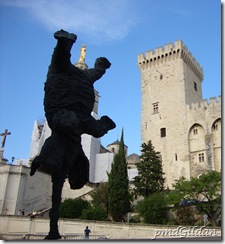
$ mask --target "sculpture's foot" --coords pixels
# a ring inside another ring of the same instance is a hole
[[[35,173],[36,172],[37,168],[33,166],[34,167],[31,166],[30,176],[33,176]]]
[[[100,120],[103,125],[104,130],[107,131],[114,129],[116,126],[116,124],[107,116],[102,116]]]
[[[77,37],[78,36],[72,33],[68,33],[68,32],[63,30],[62,28],[61,30],[54,33],[55,40],[56,38],[57,40],[63,38],[69,39],[73,41],[74,42],[76,41]]]

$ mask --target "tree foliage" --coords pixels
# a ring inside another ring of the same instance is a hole
[[[123,130],[122,132],[118,154],[115,154],[113,163],[112,164],[111,172],[109,173],[108,174],[108,199],[109,213],[114,221],[121,221],[124,215],[130,211],[130,201],[129,186],[129,182],[127,172],[127,164],[125,154],[124,143],[123,134]]]
[[[102,182],[90,195],[92,198],[92,204],[95,206],[99,206],[105,210],[108,215],[108,182]]]
[[[192,178],[189,180],[184,179],[186,178],[181,178],[173,185],[174,189],[170,193],[168,197],[169,201],[174,204],[178,208],[181,202],[185,200],[191,200],[195,205],[199,214],[207,214],[210,222],[214,226],[216,226],[218,220],[221,216],[221,173],[216,171],[210,171],[206,173],[199,176],[199,178]]]
[[[67,199],[62,202],[59,209],[59,216],[62,218],[80,218],[82,214],[83,210],[89,207],[90,207],[90,203],[87,201],[79,198],[77,199]]]
[[[162,192],[158,192],[156,193],[155,193],[150,196],[146,197],[137,204],[136,209],[136,210],[140,215],[143,219],[144,223],[153,224],[166,224],[167,220],[167,212],[168,208],[167,207],[167,203],[165,194]]]
[[[143,142],[141,151],[142,153],[140,157],[140,161],[136,164],[138,172],[138,175],[134,177],[134,187],[135,185],[134,194],[137,198],[138,194],[140,196],[147,197],[152,194],[163,190],[164,186],[165,178],[163,177],[164,173],[163,172],[162,165],[159,154],[161,153],[155,151],[150,139],[150,141],[147,144]]]
[[[195,206],[193,205],[188,205],[184,206],[180,206],[180,207],[176,209],[175,213],[176,217],[176,220],[177,224],[182,225],[196,225],[196,224],[198,220],[195,214],[196,212]]]

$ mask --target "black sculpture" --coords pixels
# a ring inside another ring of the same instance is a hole
[[[82,70],[74,66],[70,60],[71,55],[70,51],[77,38],[75,34],[69,33],[63,30],[54,33],[54,37],[58,40],[53,53],[51,63],[49,67],[44,89],[45,90],[44,105],[45,113],[48,124],[52,132],[51,136],[45,141],[40,153],[33,161],[31,167],[30,176],[34,175],[36,170],[42,171],[51,175],[52,181],[52,207],[50,211],[50,232],[44,239],[60,239],[61,237],[58,230],[59,208],[61,201],[62,188],[65,180],[68,177],[69,182],[71,189],[81,189],[89,180],[89,161],[85,155],[81,143],[81,134],[86,133],[97,138],[103,136],[110,130],[116,127],[115,123],[107,116],[102,116],[100,120],[95,120],[91,115],[95,100],[94,88],[93,85],[96,80],[100,79],[105,72],[111,65],[109,61],[103,57],[97,58],[95,63],[94,68]]]

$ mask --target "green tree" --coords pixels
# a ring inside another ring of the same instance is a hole
[[[90,203],[87,201],[79,198],[77,199],[65,199],[61,204],[59,210],[59,216],[62,218],[80,218],[82,214],[83,210],[89,207],[90,207]]]
[[[176,209],[175,214],[176,217],[175,217],[177,224],[182,225],[195,225],[197,223],[198,219],[195,213],[196,213],[196,209],[194,205],[188,205],[184,206],[180,206],[180,207]]]
[[[163,177],[164,173],[163,172],[162,165],[159,154],[161,153],[155,151],[150,139],[150,141],[147,144],[143,142],[141,151],[142,153],[140,157],[140,161],[136,164],[138,172],[138,175],[134,177],[134,195],[135,197],[140,196],[147,197],[154,193],[164,190],[164,186],[165,178]]]
[[[111,172],[109,173],[108,174],[108,199],[109,213],[114,221],[121,221],[124,215],[129,212],[131,208],[130,204],[129,183],[127,172],[127,165],[125,153],[123,134],[123,130],[122,132],[121,139],[120,141],[118,154],[115,154],[113,163],[112,164]]]
[[[95,206],[99,206],[103,208],[106,212],[108,215],[108,182],[102,182],[90,195],[92,199],[92,204]]]
[[[174,190],[171,191],[168,196],[169,202],[174,204],[175,208],[179,208],[181,202],[185,200],[189,200],[191,204],[195,204],[198,213],[202,215],[207,214],[209,220],[213,226],[216,226],[218,221],[221,217],[221,173],[216,171],[210,171],[206,173],[199,176],[199,178],[192,178],[188,180],[184,178],[180,178],[174,185],[173,183]]]
[[[144,223],[153,224],[166,224],[168,218],[167,217],[167,212],[168,208],[167,207],[167,203],[165,195],[163,192],[158,192],[146,197],[137,204],[136,209],[136,210],[140,215],[143,219]]]

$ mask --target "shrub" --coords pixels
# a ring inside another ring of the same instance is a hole
[[[159,193],[155,193],[150,196],[145,198],[137,204],[136,209],[137,211],[143,219],[145,223],[152,224],[164,224],[166,223],[168,218],[167,213],[167,202],[164,194],[160,192]]]
[[[82,199],[67,199],[62,203],[61,204],[59,210],[59,216],[62,218],[80,218],[84,209],[88,208],[90,205],[91,204],[87,201]]]
[[[92,220],[98,220],[102,221],[104,220],[108,220],[106,210],[103,208],[99,206],[95,206],[91,207],[87,207],[89,208],[83,210],[81,218],[83,219]]]

